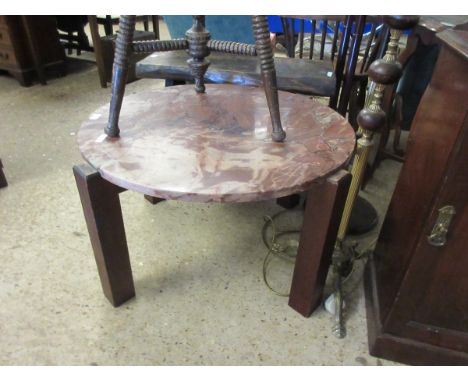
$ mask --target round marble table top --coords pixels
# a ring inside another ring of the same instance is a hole
[[[96,110],[81,127],[78,136],[79,149],[87,162],[99,171],[102,177],[118,186],[161,198],[199,201],[242,202],[275,198],[306,190],[312,182],[334,172],[346,163],[354,149],[355,135],[352,128],[344,118],[328,107],[309,97],[285,92],[279,92],[281,119],[288,138],[282,143],[274,143],[270,137],[271,121],[264,91],[260,88],[251,88],[232,85],[207,85],[206,94],[196,94],[193,85],[182,85],[128,95],[124,98],[119,124],[121,137],[109,138],[104,133],[109,111],[108,104]]]

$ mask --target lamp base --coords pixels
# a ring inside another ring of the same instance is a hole
[[[378,215],[376,210],[371,203],[359,196],[357,197],[351,216],[348,231],[348,235],[358,235],[366,233],[373,229],[378,224]],[[300,204],[302,195],[296,194],[283,197],[277,199],[277,204],[286,209],[292,209],[296,207]]]
[[[376,210],[372,204],[362,197],[358,196],[355,203],[354,207],[352,211],[348,230],[347,234],[352,235],[358,235],[366,233],[373,229],[377,225],[378,221],[378,215]]]

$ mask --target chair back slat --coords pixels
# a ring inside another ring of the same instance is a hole
[[[371,29],[366,46],[363,57],[362,62],[362,64],[360,68],[360,73],[364,73],[363,72],[369,53],[371,47],[376,33],[377,25],[376,23],[372,23]]]
[[[281,21],[283,29],[285,41],[287,52],[288,57],[293,58],[295,57],[294,46],[294,25],[291,25],[291,19],[285,17],[281,17]]]
[[[322,33],[321,37],[320,56],[320,60],[323,60],[324,56],[325,47],[327,34],[328,25],[328,21],[326,18],[322,23]]]
[[[333,63],[334,59],[334,58],[337,51],[337,44],[339,33],[341,23],[338,19],[335,23],[334,34],[332,44],[331,55],[331,59]]]
[[[300,21],[300,27],[299,42],[300,46],[299,47],[299,58],[303,58],[304,39],[304,31],[305,21],[306,20],[302,19]]]
[[[366,73],[368,67],[375,59],[382,56],[383,52],[381,46],[381,35],[384,31],[381,17],[348,15],[350,16],[281,16],[283,28],[285,46],[288,56],[292,58],[297,56],[302,59],[306,57],[308,48],[308,59],[330,60],[334,65],[336,84],[335,94],[330,98],[329,106],[337,110],[342,114],[346,114],[352,88],[351,87],[356,75]],[[369,24],[371,30],[364,35],[364,29]],[[305,36],[310,26],[310,42]],[[387,37],[383,36],[384,46]]]
[[[346,68],[343,85],[340,94],[339,104],[337,110],[341,115],[345,116],[346,114],[355,74],[361,42],[366,20],[366,16],[358,16],[357,18],[356,29],[353,35],[351,46],[351,49],[349,53]]]
[[[349,41],[354,20],[354,16],[347,16],[345,20],[344,29],[341,35],[341,39],[339,44],[337,61],[335,66],[336,88],[334,95],[330,99],[329,106],[334,109],[336,109],[338,101],[338,97],[342,82],[346,59],[347,53],[348,51]]]
[[[364,72],[368,71],[370,65],[377,59],[383,57],[390,37],[390,29],[388,25],[384,24],[381,29],[376,39],[374,47],[370,51],[368,59],[365,65]]]
[[[314,18],[311,23],[311,29],[310,44],[309,55],[309,59],[312,59],[313,57],[314,47],[315,39],[316,25],[316,21]]]

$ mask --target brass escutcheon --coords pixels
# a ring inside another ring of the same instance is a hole
[[[454,207],[450,205],[448,205],[439,209],[439,214],[436,221],[431,233],[428,237],[429,244],[434,246],[441,247],[445,245],[447,241],[447,235],[449,227],[454,215],[457,213]]]

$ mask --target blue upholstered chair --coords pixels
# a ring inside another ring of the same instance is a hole
[[[234,41],[243,43],[254,44],[255,41],[253,36],[251,16],[237,16],[233,15],[221,16],[214,15],[210,16],[208,15],[205,20],[206,28],[210,31],[212,39],[228,41]],[[186,32],[192,25],[192,16],[188,15],[176,16],[162,16],[168,28],[171,38],[184,38]]]

